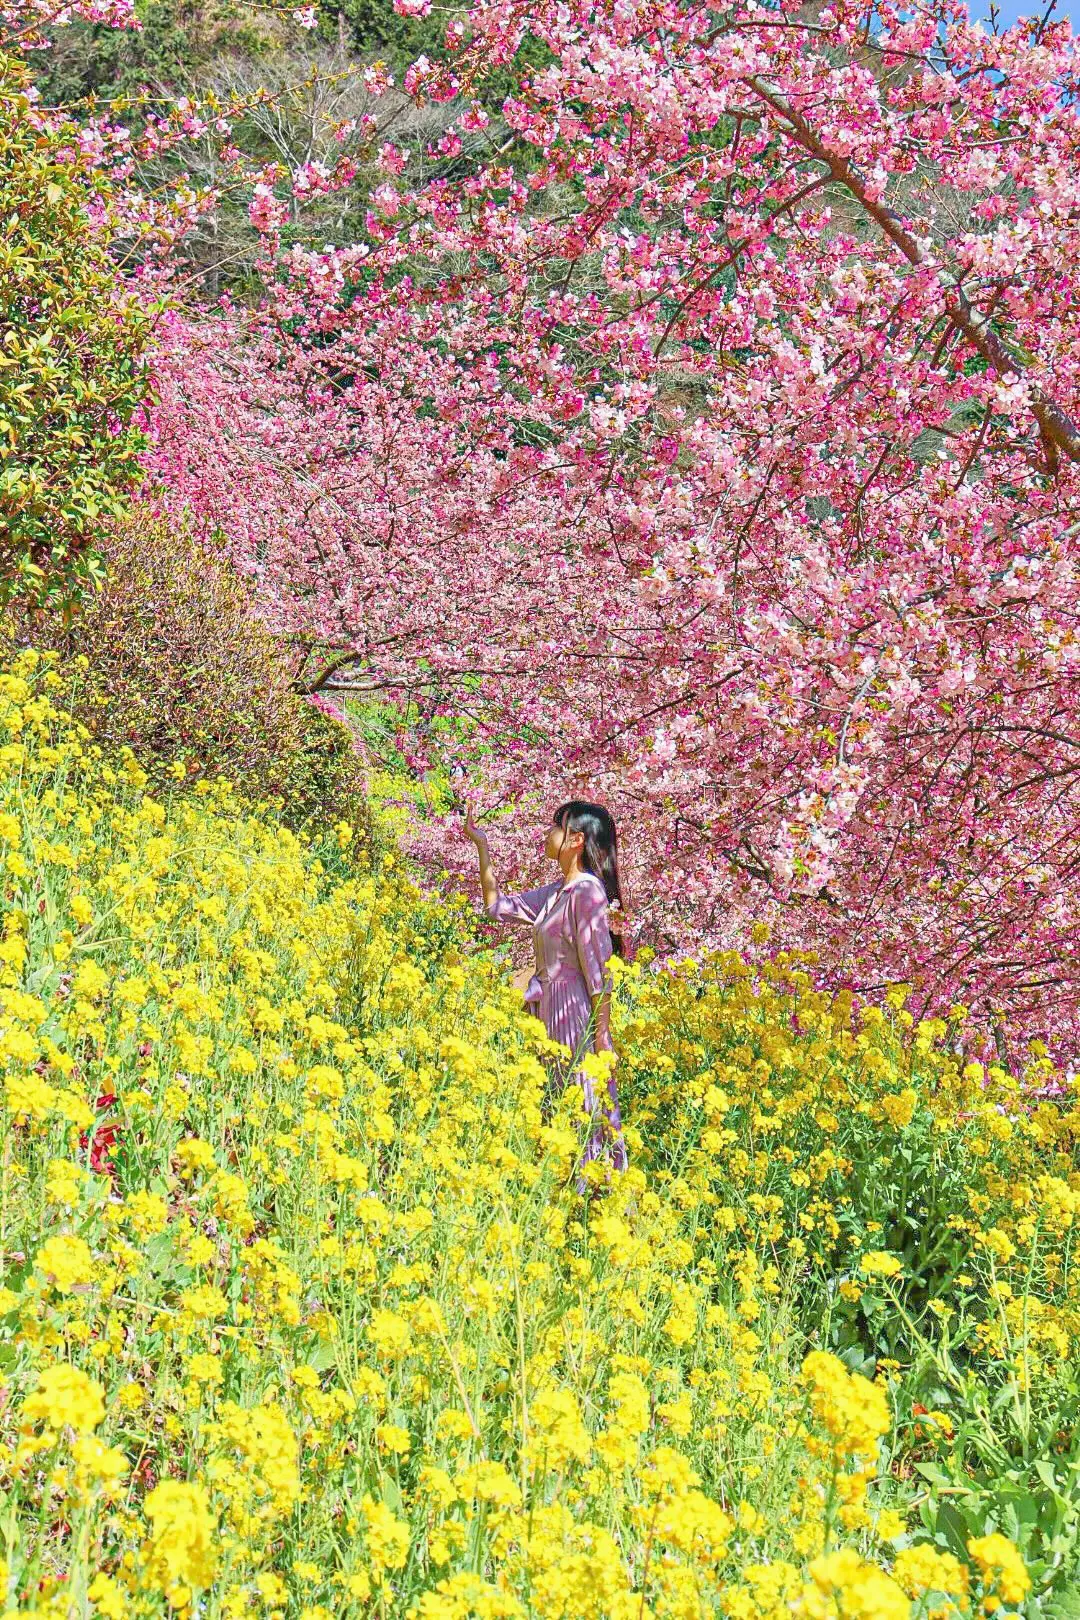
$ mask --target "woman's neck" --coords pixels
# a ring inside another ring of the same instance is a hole
[[[563,885],[569,884],[585,874],[586,870],[583,865],[579,854],[575,851],[565,864],[561,860],[559,864],[563,873]]]

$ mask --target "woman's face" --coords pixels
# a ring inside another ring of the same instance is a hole
[[[546,857],[557,862],[562,866],[564,861],[572,856],[575,849],[583,845],[584,839],[583,834],[571,832],[559,824],[554,824],[548,829],[544,850]]]

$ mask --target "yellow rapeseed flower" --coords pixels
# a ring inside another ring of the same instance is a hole
[[[1000,1600],[1000,1606],[1019,1604],[1031,1588],[1031,1580],[1023,1560],[1013,1542],[1003,1535],[996,1532],[967,1541],[967,1550],[979,1571],[990,1596]]]
[[[22,1417],[30,1423],[41,1422],[54,1431],[70,1428],[83,1435],[90,1434],[105,1419],[104,1392],[101,1384],[80,1369],[68,1363],[59,1363],[45,1368],[39,1373],[36,1390],[23,1402]]]

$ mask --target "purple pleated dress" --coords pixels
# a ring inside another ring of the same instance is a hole
[[[519,895],[498,894],[487,910],[494,921],[532,926],[536,971],[525,993],[525,1001],[542,1020],[549,1037],[569,1048],[575,1061],[585,1052],[596,1050],[596,1036],[591,1024],[591,997],[611,989],[607,964],[613,951],[607,917],[607,895],[600,879],[586,873],[569,884],[558,881]],[[606,1103],[598,1109],[594,1082],[579,1068],[573,1076],[584,1092],[584,1110],[592,1116],[602,1115],[585,1151],[585,1160],[608,1156],[615,1169],[626,1169],[627,1159],[614,1074],[608,1079]],[[560,1086],[567,1084],[566,1066],[558,1065],[553,1076]],[[598,1041],[602,1049],[612,1049],[605,1030]]]

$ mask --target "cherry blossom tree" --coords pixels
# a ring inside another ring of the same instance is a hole
[[[921,1009],[968,1001],[983,1019],[1068,1044],[1075,1039],[1078,804],[1076,565],[1080,517],[1080,135],[1077,42],[1051,15],[995,34],[954,5],[703,6],[646,0],[504,3],[452,24],[448,63],[415,63],[403,89],[454,111],[419,181],[388,139],[361,243],[277,250],[278,196],[266,200],[267,296],[261,308],[175,326],[162,360],[155,464],[169,499],[219,528],[275,625],[294,642],[300,684],[413,693],[434,713],[466,717],[482,801],[519,810],[505,831],[509,864],[528,874],[529,818],[574,787],[611,800],[625,829],[639,930],[664,945],[760,940],[816,953],[823,977],[868,986],[911,980]],[[498,128],[481,105],[487,74],[515,74]]]

